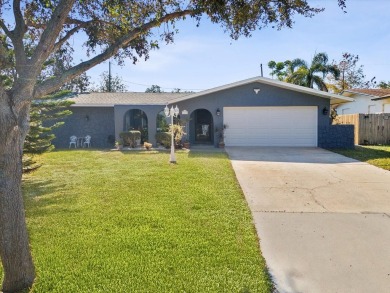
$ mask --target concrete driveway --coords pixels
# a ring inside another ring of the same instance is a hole
[[[264,256],[278,292],[390,292],[390,172],[319,148],[303,148],[227,147],[227,152],[252,213]]]

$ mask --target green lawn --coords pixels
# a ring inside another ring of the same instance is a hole
[[[260,255],[258,241],[249,211],[228,159],[224,153],[194,153],[178,152],[177,157],[178,165],[168,165],[169,154],[148,152],[114,152],[74,150],[53,152],[40,157],[44,165],[35,173],[25,176],[24,183],[27,217],[33,255],[37,270],[37,278],[32,292],[270,292],[272,287],[263,259]]]
[[[331,150],[342,155],[353,158],[360,161],[366,162],[386,170],[390,170],[390,146],[357,146],[352,150]]]

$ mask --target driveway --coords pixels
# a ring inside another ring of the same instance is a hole
[[[262,252],[278,292],[390,292],[390,172],[319,148],[227,147],[226,150],[232,162],[233,167],[251,210],[261,245]]]

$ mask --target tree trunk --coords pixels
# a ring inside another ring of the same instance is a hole
[[[3,292],[19,292],[32,286],[35,276],[35,271],[29,246],[29,241],[25,218],[25,214],[22,194],[21,189],[23,144],[28,128],[28,121],[29,103],[25,103],[16,107],[10,101],[5,94],[0,97],[0,194],[0,254],[4,272],[4,277],[2,288]]]

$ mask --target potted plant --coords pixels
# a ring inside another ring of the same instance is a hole
[[[187,140],[185,140],[183,144],[183,147],[187,149],[190,149],[190,142]]]
[[[219,142],[218,144],[219,148],[223,148],[225,147],[224,138],[224,129],[226,128],[225,124],[222,128],[216,128],[217,138],[218,136]]]
[[[122,150],[123,148],[123,143],[120,139],[119,141],[115,141],[115,148],[118,150]]]
[[[152,144],[147,142],[144,142],[144,148],[145,146],[146,150],[150,151],[148,150],[151,150],[152,146]]]

